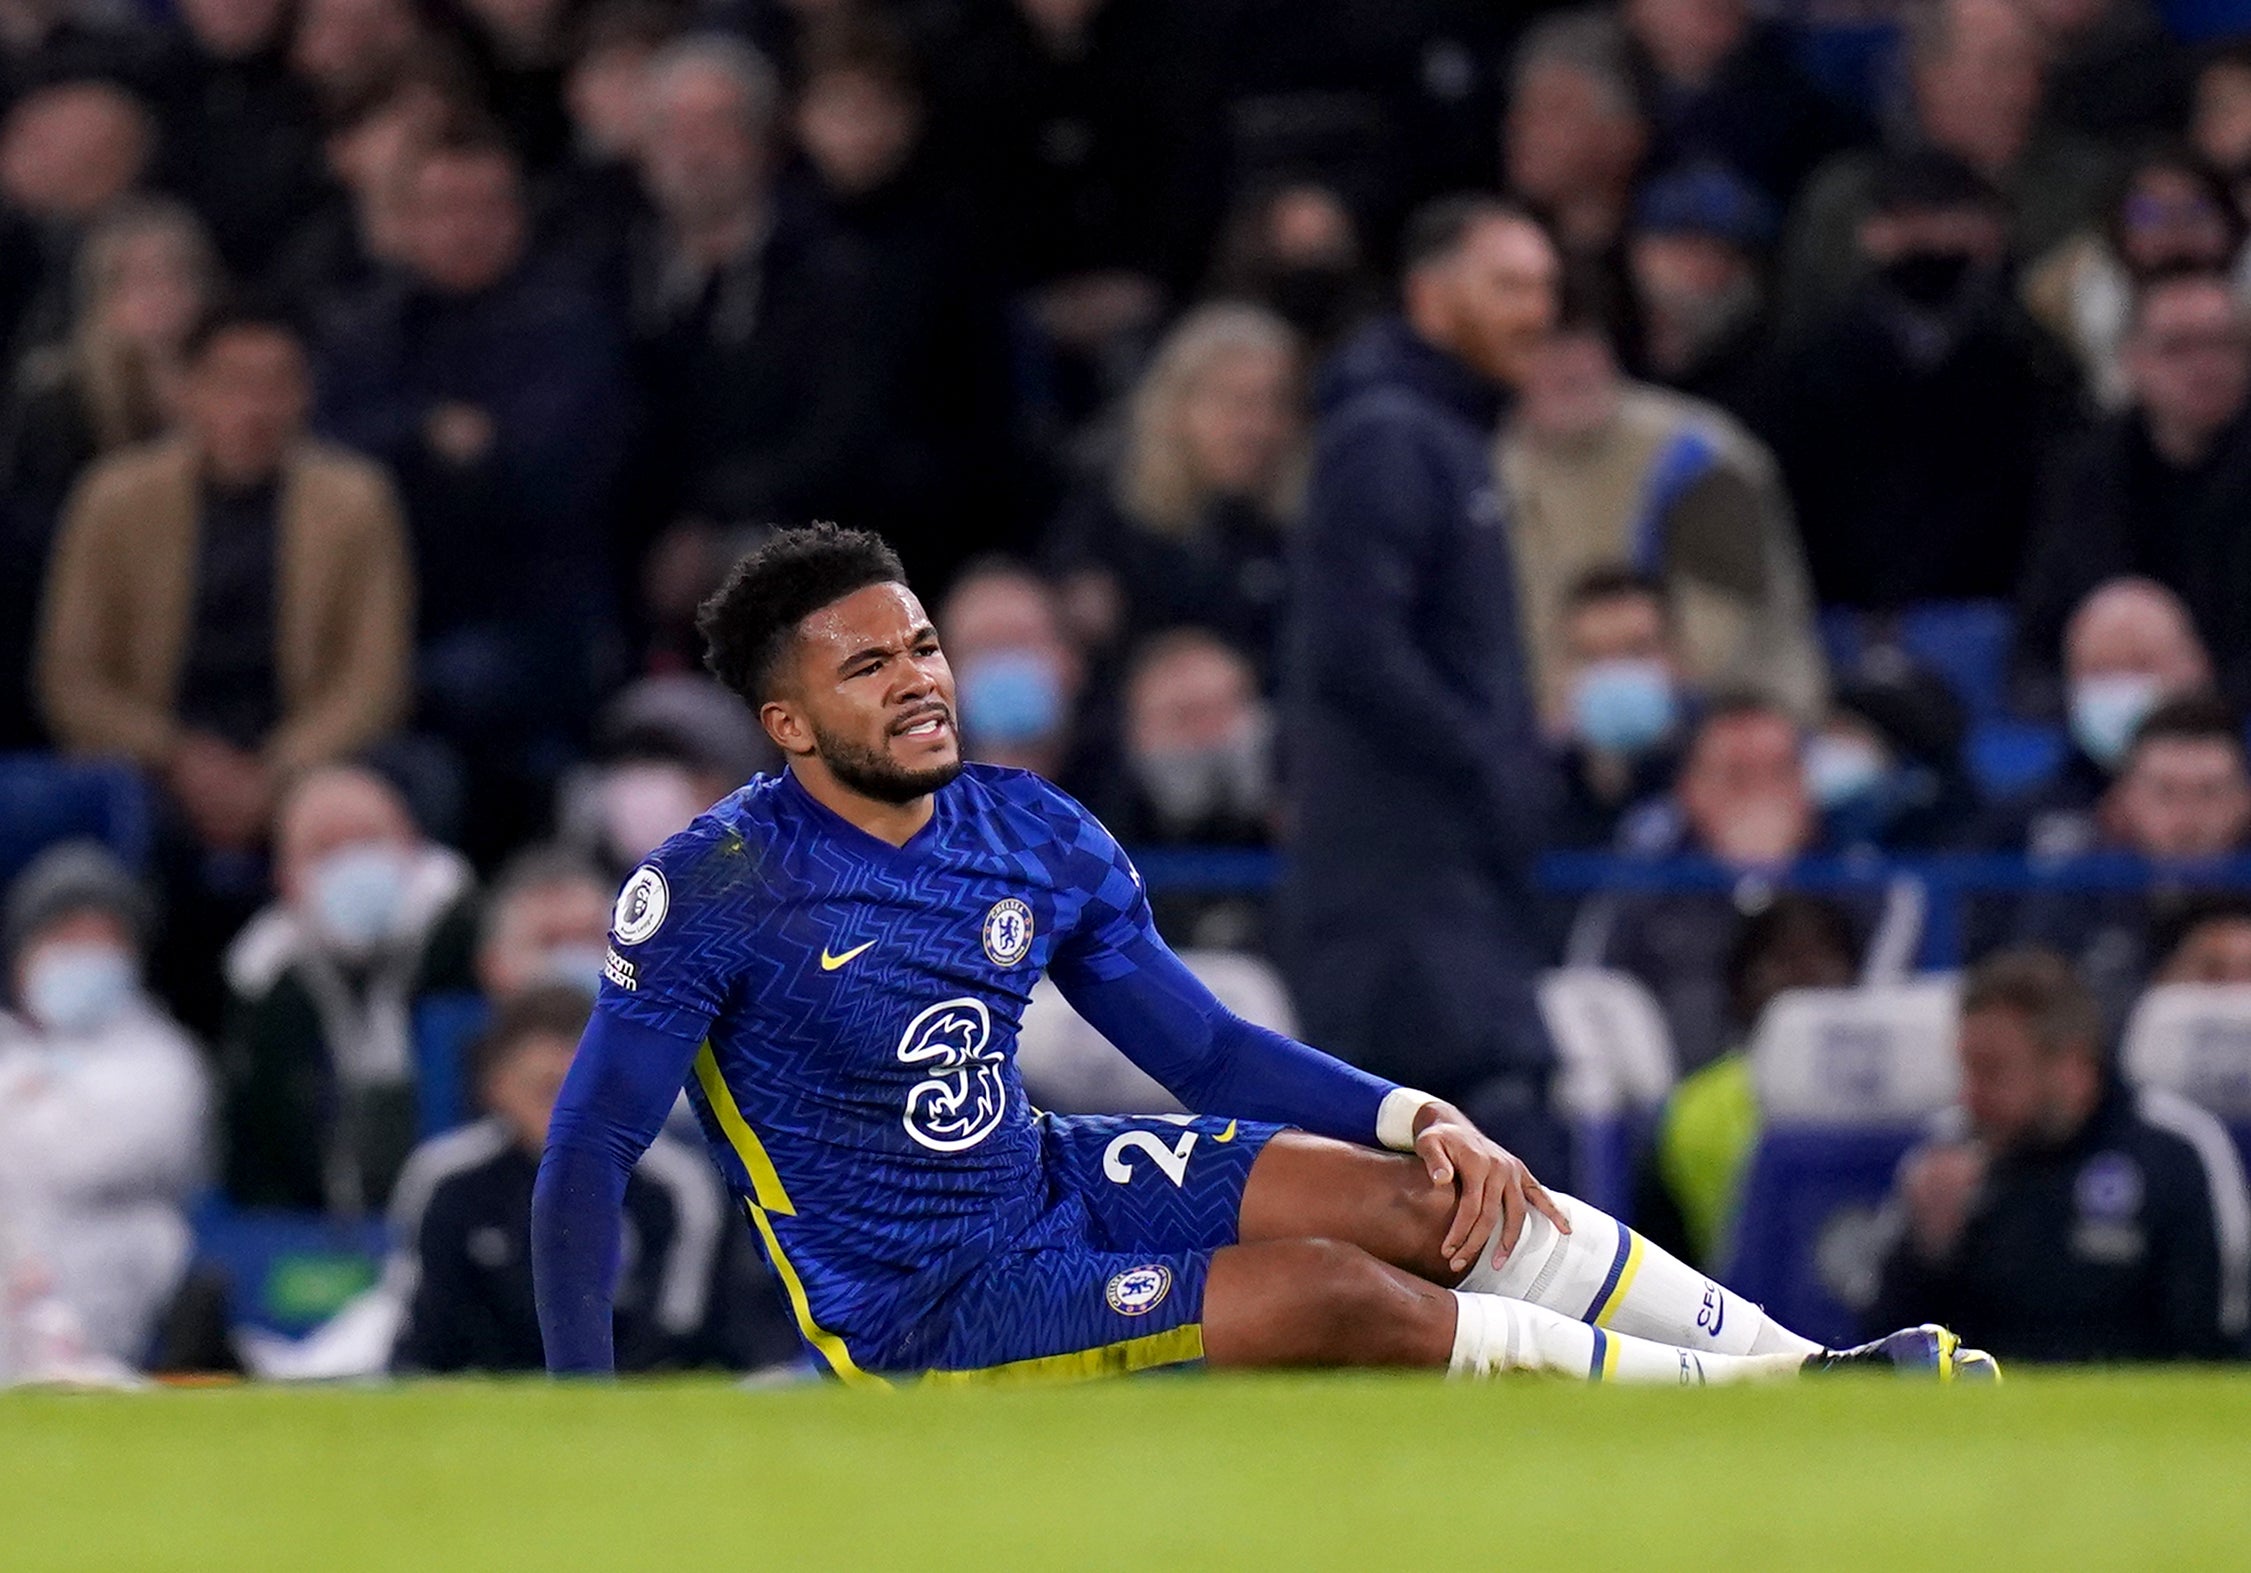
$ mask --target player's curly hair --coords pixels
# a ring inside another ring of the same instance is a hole
[[[878,535],[825,522],[778,531],[736,563],[723,585],[698,608],[697,627],[705,642],[705,664],[714,676],[755,710],[766,701],[777,663],[797,625],[807,616],[860,589],[880,583],[905,582],[905,570],[895,551]]]

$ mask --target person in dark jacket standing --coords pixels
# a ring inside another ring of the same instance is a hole
[[[1360,1065],[1443,1092],[1534,1165],[1558,1167],[1544,1096],[1553,1051],[1536,1012],[1532,986],[1542,949],[1535,927],[1532,875],[1554,793],[1536,721],[1504,515],[1489,456],[1504,397],[1556,315],[1558,260],[1545,232],[1521,211],[1488,198],[1442,199],[1411,223],[1403,251],[1404,315],[1376,322],[1341,350],[1324,375],[1306,518],[1295,545],[1289,746],[1295,772],[1295,841],[1280,914],[1293,986],[1310,1035]]]
[[[2030,949],[1996,955],[1973,972],[1964,988],[1959,1043],[1963,1100],[1946,1129],[1908,1156],[1899,1173],[1896,1214],[1903,1228],[1884,1266],[1870,1323],[1901,1314],[1941,1317],[2008,1357],[2038,1360],[2217,1359],[2239,1354],[2251,1312],[2251,1205],[2237,1151],[2213,1116],[2166,1092],[2126,1088],[2107,1063],[2099,1003],[2059,955]]]

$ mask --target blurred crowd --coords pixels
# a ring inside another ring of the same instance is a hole
[[[1506,5],[1447,0],[298,0],[0,0],[0,754],[125,762],[151,804],[146,867],[69,843],[15,873],[1,935],[0,1258],[14,1303],[70,1302],[86,1359],[214,1359],[188,1212],[213,1186],[230,1206],[393,1221],[383,1325],[407,1367],[536,1366],[523,1235],[533,1162],[624,871],[775,756],[753,720],[701,674],[693,610],[764,530],[820,517],[881,529],[901,551],[949,649],[971,757],[1041,772],[1082,798],[1136,851],[1284,851],[1281,878],[1151,881],[1174,943],[1270,955],[1313,1043],[1456,1101],[1549,1173],[1564,1163],[1536,979],[1559,960],[1628,972],[1659,1001],[1691,1096],[1741,1130],[1740,1048],[1767,997],[1913,963],[1921,914],[1879,883],[1813,909],[1774,894],[1802,862],[1990,851],[2040,864],[2105,854],[2159,871],[2097,892],[2026,887],[1969,915],[1969,956],[2038,944],[2068,973],[2008,972],[1966,1014],[2011,1012],[2094,1067],[2072,1134],[2120,1096],[2107,1045],[2153,978],[2251,983],[2251,911],[2224,905],[2251,847],[2251,41],[2185,41],[2143,0],[1901,0],[1834,17],[1731,0]],[[746,1363],[771,1353],[770,1293],[705,1176],[660,1147],[634,1212],[640,1364]],[[1722,871],[1707,887],[1555,894],[1541,859],[1560,850]],[[1696,1238],[1719,1193],[1657,1183],[1649,1206]],[[430,1084],[432,1035],[458,1049],[453,1086]]]

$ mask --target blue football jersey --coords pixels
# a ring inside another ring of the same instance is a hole
[[[688,1091],[722,1173],[746,1202],[809,1340],[840,1369],[936,1300],[996,1250],[1067,1236],[1078,1222],[1044,1169],[1039,1125],[1014,1064],[1015,1039],[1034,983],[1044,970],[1107,979],[1131,969],[1122,948],[1154,933],[1138,875],[1108,832],[1072,799],[1028,772],[971,764],[935,797],[934,817],[904,848],[874,838],[816,802],[790,774],[759,778],[700,817],[628,878],[616,905],[602,1008],[683,1040],[704,1040]]]

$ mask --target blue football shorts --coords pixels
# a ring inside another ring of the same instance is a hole
[[[1203,1293],[1213,1252],[1236,1242],[1243,1193],[1256,1157],[1282,1126],[1206,1116],[1047,1116],[1043,1138],[1053,1193],[1040,1244],[997,1252],[948,1293],[898,1346],[887,1366],[928,1372],[936,1380],[1065,1379],[1118,1374],[1201,1361]]]

